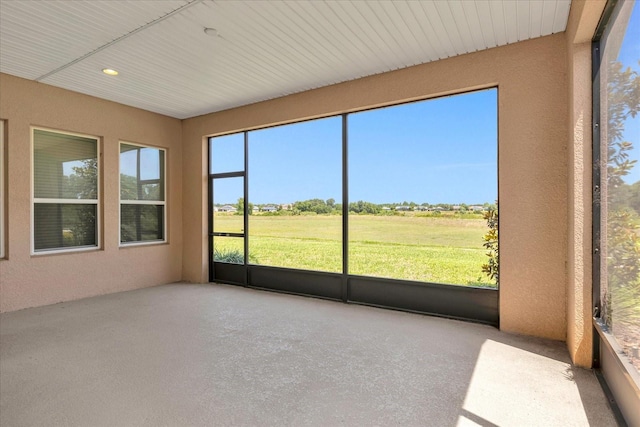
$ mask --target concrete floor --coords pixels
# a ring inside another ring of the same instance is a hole
[[[539,426],[612,426],[616,424],[593,372],[572,367],[564,343],[508,335],[488,326],[221,285],[172,284],[0,315],[0,426],[89,426],[316,425]]]

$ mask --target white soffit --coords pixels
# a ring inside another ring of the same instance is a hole
[[[285,1],[214,1],[210,0],[158,1],[125,0],[97,1],[64,0],[56,1],[0,0],[0,72],[10,74],[179,118],[186,118],[410,66],[565,31],[571,0],[501,0]],[[105,76],[102,68],[113,68],[121,73],[115,77]],[[219,37],[204,34],[205,27],[218,29]]]

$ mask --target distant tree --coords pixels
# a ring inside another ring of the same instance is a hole
[[[349,210],[350,212],[366,214],[377,214],[382,210],[379,206],[372,203],[360,200],[360,201],[349,203]]]
[[[244,198],[241,197],[236,204],[236,208],[237,210],[236,214],[239,215],[244,215]],[[251,215],[253,214],[253,210],[254,206],[252,203],[249,203],[247,207],[248,209],[248,214]]]
[[[324,200],[320,199],[310,199],[308,200],[295,202],[293,207],[301,212],[314,212],[317,214],[327,214],[332,212],[333,208],[327,204]],[[328,200],[333,200],[332,198]]]

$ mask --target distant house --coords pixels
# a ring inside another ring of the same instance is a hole
[[[385,206],[381,208],[383,211],[390,211],[391,209],[389,207]]]
[[[223,206],[218,208],[218,211],[221,212],[237,212],[237,208],[231,205],[225,205]]]
[[[474,205],[469,207],[469,210],[474,211],[483,211],[484,209],[484,207],[482,206]]]
[[[419,211],[426,211],[429,209],[425,206],[416,206],[414,209],[414,210]]]
[[[457,211],[461,210],[461,206],[459,205],[455,205],[451,208],[455,211]]]
[[[266,206],[262,207],[262,211],[265,212],[273,212],[277,211],[277,208],[274,206],[268,205],[270,206]]]
[[[292,205],[290,204],[283,204],[280,206],[282,210],[290,210],[292,209]]]
[[[409,211],[410,209],[410,207],[408,206],[396,206],[395,209],[397,211]]]

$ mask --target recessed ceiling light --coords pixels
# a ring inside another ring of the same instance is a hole
[[[216,37],[220,36],[219,35],[218,30],[217,30],[214,28],[205,28],[203,32],[209,36]]]
[[[111,76],[115,76],[119,74],[116,70],[108,68],[105,68],[101,70],[103,73]]]

